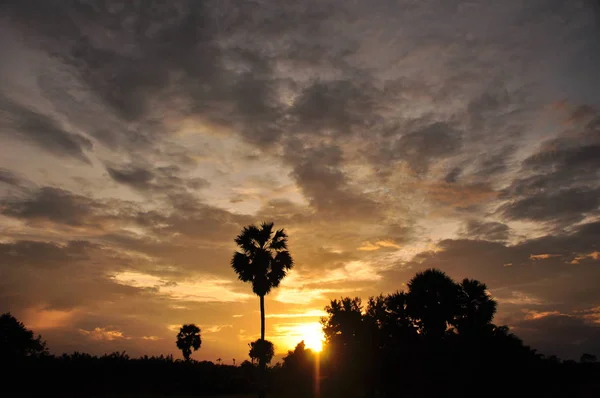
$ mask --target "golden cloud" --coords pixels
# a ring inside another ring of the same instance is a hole
[[[132,338],[124,336],[123,331],[116,330],[112,330],[105,328],[96,327],[95,329],[91,330],[79,329],[79,332],[83,335],[87,336],[94,340],[104,340],[108,341],[119,340],[123,340],[121,339],[128,340]]]
[[[529,257],[530,260],[538,260],[547,259],[555,257],[559,257],[562,255],[558,254],[550,254],[544,253],[542,254],[531,254]]]
[[[245,300],[253,296],[251,295],[237,292],[232,290],[232,282],[227,280],[212,278],[205,278],[201,280],[197,280],[178,282],[166,280],[152,275],[136,272],[127,271],[114,274],[113,279],[119,284],[136,287],[152,289],[158,294],[162,294],[167,296],[174,300],[202,302],[237,302]]]

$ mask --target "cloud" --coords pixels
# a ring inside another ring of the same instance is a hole
[[[126,339],[130,339],[130,337],[125,336],[122,331],[105,328],[96,327],[92,330],[88,330],[80,329],[79,332],[83,335],[93,340],[109,340],[107,341]]]
[[[157,336],[142,336],[143,341],[144,340],[151,341],[156,341],[161,340],[161,338]]]
[[[232,328],[232,325],[216,325],[208,327],[203,327],[202,330],[203,332],[208,333],[217,333],[221,331],[222,329],[227,328]]]
[[[472,219],[467,221],[465,228],[460,234],[462,236],[477,240],[499,241],[502,242],[508,240],[510,233],[510,228],[505,224],[491,221],[487,222]]]
[[[266,315],[266,318],[300,318],[321,317],[326,316],[325,311],[318,309],[313,309],[315,310],[310,310],[298,313],[280,313],[282,314],[274,313],[270,313]]]
[[[309,288],[305,289],[299,288],[295,288],[281,287],[276,291],[274,299],[280,303],[293,304],[310,304],[318,300],[322,301],[327,298],[327,294],[332,293],[336,293],[341,294],[345,290],[337,289],[321,289]]]
[[[67,131],[65,127],[51,117],[36,110],[15,102],[8,98],[0,95],[0,134],[4,134],[10,137],[25,140],[59,157],[71,157],[77,160],[88,163],[89,160],[84,152],[92,150],[93,146],[92,142],[87,138],[79,134]]]
[[[522,199],[510,202],[503,205],[500,210],[505,219],[555,223],[559,225],[567,225],[576,223],[583,220],[588,214],[592,214],[596,212],[600,205],[600,190],[596,189],[590,190],[574,188],[551,193],[542,193],[529,196]]]
[[[554,257],[561,257],[561,255],[559,254],[552,254],[544,253],[542,254],[532,254],[528,257],[532,260],[539,260],[548,259]]]
[[[0,305],[20,311],[38,311],[56,347],[100,352],[119,348],[146,353],[143,337],[159,336],[150,349],[175,350],[163,326],[194,322],[249,330],[249,317],[232,317],[256,310],[228,265],[241,226],[269,219],[288,230],[296,267],[270,300],[274,316],[308,314],[334,296],[360,292],[365,295],[396,290],[420,268],[437,266],[457,277],[474,277],[486,282],[501,301],[499,318],[522,320],[525,309],[571,315],[597,305],[598,252],[598,115],[596,95],[596,50],[597,24],[587,6],[567,1],[549,8],[544,1],[532,0],[525,10],[517,0],[489,6],[433,2],[345,2],[336,0],[280,3],[181,0],[135,4],[107,1],[93,7],[63,1],[33,1],[4,3],[0,32],[0,85],[4,88],[0,106]],[[89,336],[101,325],[133,339],[90,340]],[[233,332],[224,327],[219,349],[247,353],[246,342],[230,349]],[[63,313],[73,313],[72,325],[60,326]]]
[[[369,242],[365,242],[363,245],[358,248],[358,250],[367,251],[373,251],[378,250],[382,248],[393,249],[398,249],[401,247],[392,241],[388,240],[381,240],[383,241],[378,241],[374,243]]]
[[[571,359],[578,360],[581,354],[587,352],[589,353],[600,352],[600,347],[598,343],[600,335],[600,326],[586,322],[583,318],[571,315],[557,314],[550,314],[540,317],[533,317],[522,321],[512,326],[513,331],[524,340],[524,342],[536,348],[541,352],[547,355],[556,355],[563,359]],[[552,335],[550,336],[543,331],[552,329]]]
[[[73,261],[84,261],[89,259],[89,252],[94,249],[94,245],[84,241],[70,241],[65,244],[58,244],[50,242],[26,241],[18,241],[11,243],[0,243],[0,257],[6,266],[40,268],[50,268],[63,267]]]
[[[0,169],[0,183],[3,183],[12,186],[19,186],[22,180],[16,174],[9,170],[5,169]]]
[[[431,161],[438,161],[457,154],[461,146],[461,134],[448,124],[438,122],[403,135],[397,139],[386,154],[390,161],[397,160],[403,160],[407,162],[412,170],[418,174],[428,173]]]
[[[231,290],[231,281],[211,278],[205,278],[195,281],[186,281],[175,283],[152,275],[135,272],[126,271],[117,273],[112,277],[116,282],[123,285],[146,289],[157,294],[165,295],[174,300],[198,302],[237,302],[245,300],[253,296]]]
[[[62,189],[51,187],[43,187],[30,193],[29,197],[25,197],[3,200],[0,210],[3,214],[12,217],[35,221],[37,220],[42,221],[47,220],[58,223],[74,226],[80,226],[92,219],[97,211],[104,210],[102,204],[82,195],[77,195]]]
[[[587,259],[591,259],[596,261],[600,259],[600,252],[596,251],[594,251],[589,253],[575,256],[571,262],[571,264],[578,264],[582,261]]]
[[[153,168],[147,168],[130,164],[121,168],[107,167],[107,170],[111,178],[118,183],[123,184],[147,194],[164,194],[176,201],[179,197],[185,197],[195,190],[208,187],[210,184],[207,180],[199,177],[191,177],[187,176],[181,177],[182,171],[179,166],[165,166]]]

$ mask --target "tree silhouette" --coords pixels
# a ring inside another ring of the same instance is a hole
[[[273,343],[267,340],[257,339],[256,341],[249,343],[250,348],[249,355],[253,361],[257,360],[259,364],[263,363],[267,364],[270,363],[274,355],[274,347]]]
[[[311,350],[306,348],[304,341],[302,341],[296,345],[295,350],[289,350],[287,354],[283,359],[282,367],[284,379],[283,382],[294,386],[295,396],[306,397],[312,396],[316,385],[320,381],[315,378],[315,367],[319,358]]]
[[[339,383],[349,390],[353,389],[365,376],[363,369],[369,367],[365,363],[366,352],[373,348],[365,339],[365,325],[362,312],[363,308],[361,299],[357,297],[353,298],[345,297],[339,300],[333,299],[325,309],[327,316],[321,319],[325,338],[326,354],[336,360],[332,364],[339,379]],[[346,384],[342,384],[342,380],[347,380]]]
[[[587,353],[583,353],[580,358],[580,362],[583,363],[589,364],[590,363],[597,363],[597,358],[595,355]]]
[[[242,282],[251,282],[253,291],[260,299],[261,332],[260,340],[265,340],[265,320],[264,297],[274,288],[278,287],[281,281],[293,266],[293,260],[287,248],[287,236],[283,229],[273,232],[274,223],[262,223],[259,227],[252,225],[243,228],[242,232],[234,239],[240,250],[235,252],[230,264]],[[265,391],[266,363],[262,360],[259,364],[262,382],[259,397],[265,397]]]
[[[197,351],[200,347],[202,342],[201,339],[201,329],[194,324],[186,324],[181,327],[177,337],[176,346],[181,350],[184,357],[186,361],[189,361],[191,356],[192,350]]]
[[[13,316],[9,313],[0,314],[0,358],[3,360],[14,360],[27,357],[39,356],[47,354],[46,342],[42,340],[40,335],[34,338],[34,333],[26,327]]]
[[[487,291],[487,287],[485,284],[473,279],[464,279],[459,286],[458,300],[459,312],[453,323],[460,335],[466,335],[483,334],[491,323],[496,312],[497,302],[491,297]]]
[[[425,336],[437,338],[443,337],[447,329],[448,325],[452,323],[459,309],[459,286],[446,274],[442,271],[435,269],[429,269],[418,273],[407,283],[409,290],[407,295],[406,308],[407,312],[415,322],[421,334]]]

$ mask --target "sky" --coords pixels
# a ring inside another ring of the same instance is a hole
[[[370,296],[402,290],[417,271],[435,266],[458,280],[472,277],[486,283],[500,306],[494,323],[509,325],[514,333],[543,353],[576,359],[584,352],[600,354],[600,70],[600,9],[596,1],[522,0],[489,1],[421,0],[141,1],[9,0],[0,2],[0,310],[9,311],[46,340],[53,353],[81,351],[97,354],[125,350],[132,355],[179,354],[174,339],[180,325],[194,322],[202,328],[202,347],[192,358],[232,362],[247,359],[248,343],[260,336],[259,301],[248,285],[238,281],[230,265],[235,236],[247,224],[270,220],[287,231],[295,268],[266,299],[267,336],[283,354],[316,326],[329,300],[343,296]]]

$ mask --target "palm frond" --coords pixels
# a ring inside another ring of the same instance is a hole
[[[273,233],[274,226],[272,222],[263,222],[260,226],[252,225],[243,228],[240,234],[234,239],[240,250],[235,252],[231,261],[231,265],[238,275],[239,279],[245,282],[251,282],[254,293],[260,296],[268,294],[272,288],[277,287],[281,281],[286,275],[288,270],[292,268],[293,262],[291,255],[287,250],[287,235],[283,229],[278,230]]]
[[[237,273],[238,277],[241,281],[248,282],[253,280],[254,274],[252,269],[252,265],[249,257],[245,254],[239,252],[235,252],[233,256],[231,261],[231,265],[235,272]]]
[[[287,249],[287,235],[283,229],[281,229],[276,231],[271,241],[270,246],[269,244],[270,249],[278,251]]]
[[[289,270],[293,267],[294,263],[292,257],[288,251],[279,251],[274,257],[271,265],[271,269],[278,269]]]
[[[263,248],[267,248],[268,246],[268,242],[270,241],[274,224],[271,222],[272,223],[263,222],[260,226],[259,232],[257,238],[259,246],[259,247]]]
[[[257,247],[256,243],[259,239],[260,234],[260,230],[254,225],[249,225],[251,226],[244,227],[242,231],[234,240],[239,247],[247,254],[253,254]]]

